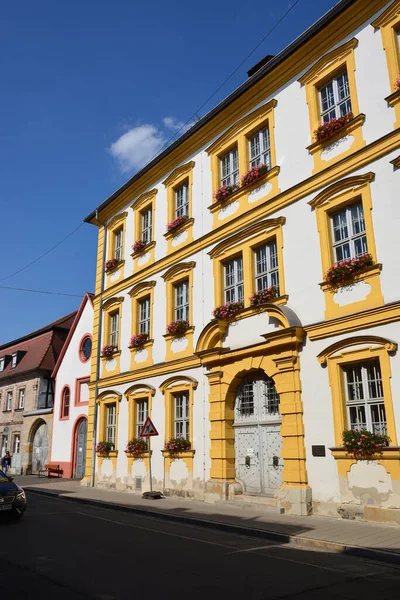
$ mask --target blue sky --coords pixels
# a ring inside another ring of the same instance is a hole
[[[81,295],[93,290],[97,228],[86,224],[41,260],[13,277],[8,277],[44,253],[81,224],[82,219],[122,184],[175,133],[180,124],[188,120],[294,3],[293,10],[201,112],[202,116],[246,79],[246,70],[267,54],[276,54],[335,4],[334,0],[302,0],[287,2],[244,3],[238,0],[227,3],[205,0],[201,3],[152,1],[139,3],[128,0],[70,0],[66,2],[21,0],[3,4],[0,26],[0,115],[0,191],[2,267],[0,271],[0,285]],[[0,288],[0,344],[14,339],[78,308],[80,297],[39,294]]]

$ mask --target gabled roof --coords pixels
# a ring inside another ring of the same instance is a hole
[[[93,302],[94,294],[90,293],[86,293],[76,314],[75,318],[67,336],[52,373],[52,378],[55,378],[56,376],[62,361],[69,346],[71,340],[73,336],[82,314],[87,303],[90,302],[93,308]]]

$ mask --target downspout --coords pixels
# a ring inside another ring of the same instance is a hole
[[[97,351],[95,379],[94,410],[93,426],[92,447],[91,477],[90,484],[94,488],[95,480],[96,449],[97,441],[98,402],[97,401],[99,386],[98,384],[100,372],[101,356],[100,357],[102,334],[103,317],[102,310],[102,298],[104,290],[105,273],[104,269],[104,265],[106,258],[107,226],[98,219],[98,209],[96,209],[96,216],[95,216],[97,223],[104,227],[103,253],[102,260],[102,265],[99,300],[99,320],[97,342]]]

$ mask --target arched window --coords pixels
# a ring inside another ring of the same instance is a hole
[[[62,419],[66,419],[69,418],[70,402],[70,390],[68,386],[67,386],[63,389],[62,396],[61,417]]]

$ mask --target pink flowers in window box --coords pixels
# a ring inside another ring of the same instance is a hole
[[[343,445],[347,453],[352,455],[357,459],[369,460],[382,454],[382,448],[389,446],[390,439],[386,434],[372,433],[364,428],[359,430],[346,430],[342,432]]]
[[[395,81],[395,91],[400,91],[400,73],[398,77]]]
[[[117,350],[114,346],[108,345],[106,345],[102,347],[101,352],[101,356],[107,358],[111,358],[116,351]]]
[[[118,260],[115,258],[111,258],[104,263],[104,267],[106,272],[111,270],[115,268],[118,264]]]
[[[317,129],[313,132],[317,141],[322,141],[328,139],[334,135],[337,131],[341,129],[349,123],[353,118],[352,112],[348,112],[347,114],[342,117],[332,119],[325,123],[321,123]]]
[[[270,288],[266,288],[260,291],[253,294],[250,298],[250,302],[251,306],[258,306],[268,302],[278,297],[279,291],[276,286],[271,286]]]
[[[136,240],[132,246],[133,253],[137,253],[142,251],[143,250],[144,250],[147,245],[147,244],[144,240],[140,239],[138,240]]]
[[[167,231],[168,233],[175,230],[185,223],[188,219],[188,217],[186,216],[178,216],[169,223],[168,223],[167,227]]]
[[[148,450],[148,446],[146,438],[134,438],[128,442],[124,452],[134,456],[134,458],[139,458],[144,455]]]
[[[232,185],[221,185],[218,189],[214,194],[214,199],[218,202],[223,201],[229,197],[232,194],[239,189],[239,187],[236,183]]]
[[[335,289],[352,285],[355,281],[358,275],[374,264],[373,257],[369,253],[365,253],[354,258],[341,261],[329,268],[325,276],[325,282],[333,289]]]
[[[268,172],[269,168],[267,164],[261,164],[251,168],[248,172],[243,175],[241,181],[241,186],[244,187],[256,181],[261,178],[264,174]]]
[[[180,320],[171,322],[167,325],[167,330],[166,328],[167,333],[175,337],[183,337],[189,327],[189,322],[186,320]]]
[[[171,454],[176,454],[187,451],[191,449],[191,442],[184,438],[171,438],[170,440],[165,442],[164,449],[165,452],[169,452]]]
[[[101,441],[97,443],[96,448],[96,453],[102,456],[108,456],[109,453],[114,450],[114,445],[112,442],[106,441]]]
[[[231,319],[235,317],[244,307],[244,303],[240,301],[238,302],[228,302],[215,308],[212,313],[215,318],[220,319]]]
[[[131,337],[128,348],[133,349],[139,349],[143,347],[146,342],[147,342],[149,337],[147,333],[141,333],[143,334],[138,334]]]

